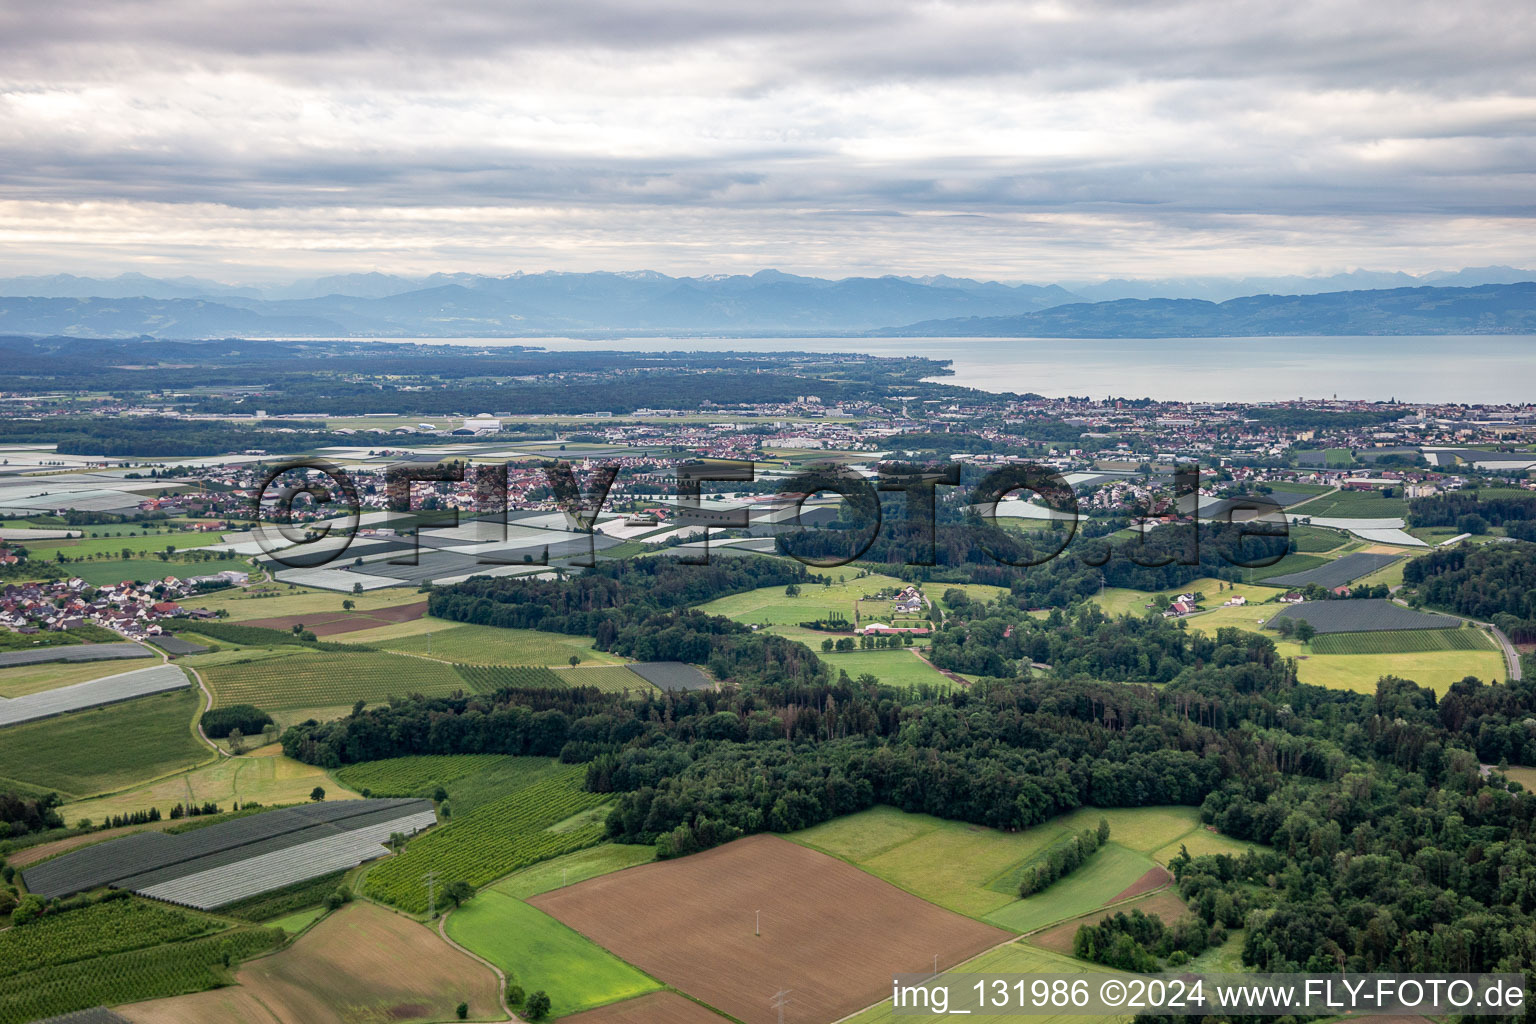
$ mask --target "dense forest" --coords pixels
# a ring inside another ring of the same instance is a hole
[[[1464,532],[1475,534],[1487,533],[1489,527],[1503,527],[1509,536],[1526,541],[1536,541],[1536,495],[1483,497],[1477,490],[1465,490],[1410,501],[1410,524],[1415,527],[1453,527]]]
[[[1536,642],[1536,546],[1524,543],[1471,546],[1464,544],[1437,550],[1407,563],[1404,569],[1404,584],[1415,587],[1420,598],[1427,604],[1476,619],[1492,621],[1517,642]]]

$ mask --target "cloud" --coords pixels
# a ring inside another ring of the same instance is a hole
[[[1365,265],[1424,270],[1464,263],[1529,262],[1536,118],[1536,9],[1504,3],[996,2],[665,2],[245,5],[180,1],[55,6],[23,0],[0,7],[0,192],[11,215],[0,265],[24,262],[33,270],[238,269],[657,269],[694,272],[764,265],[815,271],[965,272],[1039,278],[1182,273],[1293,273]]]

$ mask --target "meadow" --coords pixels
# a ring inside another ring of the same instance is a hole
[[[844,860],[935,904],[1019,933],[1097,908],[1154,868],[1153,853],[1201,829],[1194,808],[1166,807],[1120,809],[1085,808],[1023,832],[1010,833],[881,806],[826,822],[785,838]],[[1100,817],[1110,822],[1112,839],[1081,868],[1035,896],[1021,900],[1016,893],[1022,871],[1054,841],[1098,824]]]
[[[1311,656],[1298,661],[1298,677],[1303,683],[1374,695],[1379,678],[1389,675],[1412,680],[1443,695],[1452,684],[1467,676],[1473,676],[1485,682],[1505,679],[1507,667],[1501,652],[1487,651],[1447,651],[1400,654],[1359,654]]]
[[[491,886],[493,890],[518,899],[526,899],[568,885],[656,860],[655,845],[633,845],[605,843],[542,862],[516,872]]]
[[[527,993],[543,989],[550,997],[554,1013],[563,1015],[634,997],[661,988],[657,982],[552,917],[496,889],[488,889],[448,916],[446,928],[451,939],[504,970],[510,983],[522,986]]]
[[[594,649],[591,638],[520,629],[511,629],[478,625],[458,625],[440,620],[423,620],[437,623],[439,629],[370,641],[362,641],[363,634],[353,634],[346,638],[350,642],[370,642],[381,649],[449,662],[476,664],[543,666],[568,666],[570,657],[577,657],[581,664],[620,665],[624,659]]]
[[[1395,488],[1394,497],[1385,497],[1382,491],[1339,491],[1319,497],[1286,509],[1286,514],[1291,517],[1344,518],[1402,518],[1408,515],[1408,503],[1400,496],[1401,488]]]
[[[845,671],[853,680],[866,673],[873,675],[885,684],[893,686],[929,685],[947,689],[953,686],[952,682],[937,669],[906,648],[869,651],[837,652],[822,652],[819,643],[809,645],[834,672]]]
[[[268,806],[307,802],[314,786],[324,787],[328,800],[352,799],[355,795],[331,779],[323,769],[284,757],[274,745],[261,755],[224,759],[183,773],[104,797],[64,805],[61,812],[69,823],[84,818],[99,822],[115,814],[120,815],[156,807],[166,816],[176,804],[215,803],[228,810],[236,803],[256,802]]]
[[[116,559],[109,560],[72,562],[65,566],[71,575],[80,577],[95,587],[120,583],[124,581],[154,581],[170,576],[180,579],[210,574],[222,567],[216,562],[200,562],[166,561],[154,558],[128,560]],[[200,607],[202,603],[200,599],[189,599]]]
[[[1214,610],[1228,611],[1220,608],[1223,602],[1237,596],[1245,597],[1250,606],[1268,601],[1279,592],[1275,589],[1239,583],[1234,584],[1208,577],[1195,580],[1183,586],[1155,593],[1121,588],[1106,588],[1102,593],[1089,598],[1112,617],[1128,614],[1139,616],[1153,612],[1148,607],[1159,593],[1171,600],[1185,593],[1204,594],[1203,607]],[[1192,628],[1197,619],[1190,619]],[[1248,610],[1238,609],[1248,616]]]
[[[844,566],[840,572],[824,571],[818,574],[830,584],[803,583],[798,597],[786,596],[784,587],[767,587],[724,597],[699,605],[698,609],[709,614],[721,615],[749,625],[774,626],[793,626],[801,622],[828,618],[839,613],[853,625],[862,598],[885,589],[899,589],[906,585],[894,577],[881,575],[855,576],[856,570]],[[887,601],[863,603],[864,621],[876,620],[889,623],[891,604]]]
[[[200,661],[196,666],[214,695],[216,706],[247,703],[266,709],[349,705],[359,700],[372,703],[407,694],[446,695],[469,688],[465,680],[446,663],[376,651],[326,652],[295,649],[295,653],[243,662],[210,665]]]
[[[193,717],[201,708],[202,696],[196,690],[188,689],[0,729],[0,778],[58,792],[67,799],[110,792],[207,762],[215,755],[192,732]]]
[[[198,600],[198,605],[213,610],[228,610],[230,621],[238,621],[303,614],[341,611],[343,600],[353,601],[356,609],[363,612],[421,602],[423,596],[413,588],[401,587],[384,588],[360,594],[344,594],[281,583],[263,583],[247,588],[235,588],[203,595]]]
[[[8,699],[117,674],[131,670],[123,660],[74,663],[53,662],[0,669],[0,698]]]

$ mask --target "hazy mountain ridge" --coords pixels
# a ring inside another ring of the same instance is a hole
[[[66,295],[0,297],[0,330],[29,335],[90,335],[102,337],[417,337],[536,336],[554,334],[670,334],[807,335],[1125,337],[1388,334],[1517,333],[1536,331],[1536,285],[1529,282],[1346,290],[1322,293],[1252,294],[1219,302],[1171,295],[1090,302],[1058,286],[1018,285],[941,276],[822,279],[767,270],[752,274],[677,278],[654,272],[520,273],[499,277],[443,273],[415,279],[379,274],[343,275],[254,293],[194,277],[165,281],[133,274],[102,281],[65,275],[0,280],[0,293],[18,287],[70,292]],[[1510,268],[1484,268],[1441,274],[1446,282],[1491,275],[1509,277],[1527,273]],[[218,295],[186,294],[214,287],[229,289]],[[134,290],[166,292],[146,297],[119,294]],[[73,295],[98,288],[107,295]]]
[[[1217,303],[1195,299],[1124,299],[1106,302],[1069,304],[1034,313],[1008,317],[977,317],[921,322],[871,333],[881,336],[950,337],[1170,338],[1197,337],[1495,334],[1536,334],[1536,282],[1461,288],[1423,287],[1284,296],[1253,295]]]

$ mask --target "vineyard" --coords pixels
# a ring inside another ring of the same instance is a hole
[[[464,754],[460,755],[429,755],[411,756],[347,765],[334,772],[335,777],[345,785],[360,792],[366,789],[375,797],[410,797],[425,791],[429,794],[434,787],[456,781],[490,766],[504,758],[493,754]]]
[[[286,934],[277,929],[250,929],[142,948],[30,970],[0,980],[0,1024],[17,1024],[79,1010],[199,991],[228,984],[232,975],[227,966],[276,946],[284,940]]]
[[[546,778],[487,804],[413,840],[401,855],[379,863],[367,874],[364,890],[367,895],[416,914],[428,911],[428,894],[422,880],[425,872],[436,871],[440,886],[460,880],[479,887],[533,863],[596,844],[603,838],[604,825],[596,820],[569,831],[551,831],[551,827],[604,802],[606,795],[583,792],[584,765],[563,766]]]
[[[250,704],[265,710],[349,705],[360,700],[372,703],[413,693],[443,697],[466,688],[464,680],[449,665],[425,659],[372,651],[303,653],[292,656],[208,666],[201,670],[215,697],[216,705]]]
[[[1324,634],[1314,638],[1311,645],[1313,653],[1340,655],[1418,653],[1441,651],[1493,650],[1493,644],[1482,631],[1471,628],[1455,629],[1405,630],[1394,631]]]
[[[47,915],[29,925],[0,932],[0,987],[11,977],[31,971],[140,948],[191,938],[209,931],[214,925],[208,920],[136,899],[116,899],[79,909]]]
[[[581,666],[556,672],[556,676],[572,687],[593,687],[606,692],[622,692],[627,690],[636,694],[654,689],[652,684],[624,666]]]
[[[521,666],[457,664],[453,666],[469,689],[479,694],[490,694],[503,687],[539,689],[564,688],[567,684],[549,668]]]

